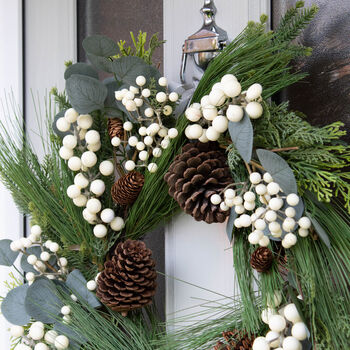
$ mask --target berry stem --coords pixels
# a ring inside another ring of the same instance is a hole
[[[279,148],[271,149],[268,151],[275,152],[280,152],[292,150],[297,150],[300,148],[297,146],[293,146],[295,147],[291,147]]]

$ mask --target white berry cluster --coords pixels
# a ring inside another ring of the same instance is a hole
[[[169,92],[167,80],[165,77],[161,77],[158,82],[159,86],[163,87],[165,91],[155,91],[145,87],[147,82],[145,76],[138,76],[135,81],[138,87],[132,86],[114,92],[116,100],[121,101],[127,111],[131,121],[126,121],[123,125],[127,138],[123,140],[116,136],[111,141],[112,145],[116,147],[129,145],[134,151],[134,158],[126,161],[124,166],[127,171],[131,171],[138,167],[147,167],[148,171],[152,173],[156,172],[158,167],[155,161],[148,162],[151,155],[154,159],[161,157],[163,150],[169,147],[170,140],[178,136],[178,132],[176,128],[166,128],[163,123],[164,119],[172,115],[174,107],[179,98],[177,92]]]
[[[97,287],[97,284],[98,278],[100,274],[99,272],[95,277],[95,279],[93,280],[88,281],[86,285],[87,289],[90,291],[95,291]]]
[[[59,350],[63,350],[68,348],[70,343],[68,338],[64,335],[59,335],[56,331],[52,330],[45,331],[45,325],[41,322],[35,322],[30,325],[27,334],[23,326],[12,326],[10,329],[10,333],[12,337],[17,338],[21,338],[20,342],[15,348],[15,350],[48,350],[53,348]]]
[[[301,342],[309,337],[309,332],[306,325],[302,321],[302,320],[294,303],[288,304],[277,312],[271,307],[277,307],[280,305],[282,298],[280,298],[276,304],[276,297],[274,305],[264,310],[261,315],[263,322],[269,326],[270,331],[268,331],[265,337],[257,337],[254,342],[252,349],[255,350],[268,350],[272,349],[279,350],[302,350],[302,346]]]
[[[279,185],[275,182],[270,174],[266,172],[262,175],[256,171],[250,174],[249,181],[250,189],[247,191],[243,190],[249,183],[240,183],[232,185],[245,185],[238,195],[233,188],[227,188],[224,192],[224,198],[219,194],[212,195],[210,199],[213,205],[220,205],[221,210],[229,210],[232,206],[239,216],[235,219],[234,224],[235,228],[252,227],[252,231],[248,237],[250,244],[258,244],[265,247],[269,245],[270,241],[268,234],[277,239],[282,237],[283,233],[285,234],[282,240],[282,246],[287,249],[295,245],[297,241],[297,236],[293,233],[298,226],[298,233],[300,237],[307,237],[312,223],[308,217],[302,217],[297,221],[295,220],[296,212],[295,208],[299,203],[300,199],[297,194],[292,193],[287,196],[284,196]]]
[[[197,139],[201,142],[215,141],[219,139],[220,135],[225,132],[228,128],[229,121],[238,122],[244,117],[244,110],[251,119],[256,119],[262,116],[263,109],[259,101],[261,101],[262,86],[259,84],[254,84],[249,87],[247,91],[243,91],[240,84],[235,76],[231,74],[227,74],[222,77],[220,82],[213,85],[211,92],[207,95],[203,96],[200,103],[194,103],[185,111],[185,115],[188,120],[194,123],[188,126],[185,130],[185,134],[188,139]]]
[[[124,220],[120,217],[116,216],[113,209],[107,208],[103,209],[101,201],[98,198],[105,192],[105,182],[98,176],[111,176],[114,172],[114,164],[109,160],[105,160],[99,163],[99,174],[93,174],[91,168],[97,164],[98,159],[95,153],[101,148],[100,136],[99,132],[95,130],[89,130],[93,122],[91,115],[79,115],[72,107],[65,112],[64,117],[57,119],[57,128],[61,131],[68,131],[72,125],[74,134],[66,135],[63,139],[63,145],[60,150],[60,155],[63,159],[68,160],[68,167],[73,171],[78,172],[75,176],[74,183],[67,188],[67,195],[72,199],[74,204],[79,207],[85,207],[83,214],[84,219],[91,224],[95,225],[93,231],[94,235],[98,238],[102,238],[106,236],[108,232],[108,226],[115,231],[120,231],[124,225]],[[70,126],[64,129],[60,129],[62,123],[61,119],[64,119]],[[80,157],[74,155],[74,149],[77,148],[82,153]]]
[[[67,267],[68,263],[67,259],[64,257],[59,257],[58,252],[60,248],[59,244],[50,240],[44,242],[41,237],[42,231],[41,227],[38,225],[33,225],[31,228],[31,232],[28,238],[22,238],[11,243],[9,248],[13,251],[19,251],[27,256],[27,262],[40,274],[35,274],[32,272],[27,272],[25,277],[29,284],[33,283],[35,279],[41,276],[45,276],[50,279],[58,279],[63,277],[68,271]],[[33,246],[37,246],[41,248],[41,252],[39,256],[27,252],[27,249]],[[57,269],[48,262],[53,255],[59,268]]]

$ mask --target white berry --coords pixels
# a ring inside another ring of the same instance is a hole
[[[113,210],[109,208],[105,208],[107,209],[102,210],[100,214],[101,220],[106,223],[110,223],[115,218],[115,214]]]
[[[65,160],[69,160],[73,155],[73,151],[72,149],[65,146],[62,146],[59,151],[59,154],[61,158]]]
[[[156,98],[157,102],[162,103],[166,101],[167,99],[167,95],[163,92],[159,92],[156,94]]]
[[[80,188],[76,185],[70,185],[67,189],[66,194],[67,192],[68,197],[72,199],[78,197],[81,193],[81,192]]]
[[[40,259],[45,262],[48,261],[49,261],[49,260],[51,256],[48,252],[45,251],[40,254]]]
[[[270,241],[268,237],[264,235],[259,241],[259,245],[262,247],[267,247],[270,243]]]
[[[269,320],[269,326],[272,331],[278,332],[282,332],[286,327],[286,321],[284,317],[280,315],[272,315]]]
[[[265,214],[265,219],[270,222],[275,221],[277,218],[277,214],[276,212],[272,210],[268,210]]]
[[[266,172],[265,174],[264,172],[263,179],[266,183],[270,183],[274,180],[273,179],[270,173]]]
[[[32,265],[36,264],[37,260],[38,260],[36,256],[33,254],[31,256],[30,254],[27,258],[27,260],[28,264]]]
[[[306,325],[302,322],[298,322],[294,324],[291,331],[292,336],[297,339],[301,341],[306,339],[308,336],[308,331]]]
[[[136,80],[136,84],[139,86],[144,86],[146,83],[146,78],[143,76],[137,76]]]
[[[300,237],[307,237],[309,234],[309,230],[307,229],[299,228],[298,233]]]
[[[84,219],[90,223],[93,224],[97,219],[97,215],[95,213],[91,213],[87,208],[85,208],[82,213]]]
[[[224,92],[220,89],[216,89],[218,88],[214,89],[209,93],[209,100],[212,105],[216,106],[220,106],[225,102],[226,98],[226,96]]]
[[[100,135],[98,131],[94,130],[90,130],[86,132],[85,139],[88,144],[98,144],[96,143],[100,142]]]
[[[169,99],[171,102],[175,102],[179,99],[179,95],[175,92],[171,92],[169,95]]]
[[[290,218],[291,218],[295,217],[296,213],[296,210],[295,209],[291,207],[287,207],[285,210],[285,215]]]
[[[196,108],[192,107],[190,107],[186,109],[185,114],[186,117],[189,121],[196,122],[200,119],[202,115],[201,116],[201,111]]]
[[[24,328],[21,326],[20,326],[15,325],[10,328],[10,332],[11,336],[16,337],[16,338],[21,337],[24,333]]]
[[[77,111],[73,108],[68,108],[70,109],[67,109],[64,115],[64,117],[68,123],[72,123],[76,122],[77,119],[79,115]]]
[[[291,303],[293,304],[288,304],[284,309],[284,317],[289,321],[293,323],[296,323],[301,321],[301,319],[298,311],[295,305],[295,304]]]
[[[112,162],[107,160],[100,162],[99,169],[100,173],[104,176],[109,176],[113,174],[114,170],[114,166]]]
[[[298,205],[299,201],[299,196],[296,194],[292,193],[288,195],[286,199],[287,203],[291,206],[295,206]]]
[[[167,133],[169,137],[170,138],[172,139],[177,137],[178,135],[178,130],[175,128],[170,128]]]
[[[210,198],[211,203],[215,205],[219,205],[220,204],[222,200],[219,194],[213,194]]]
[[[133,128],[133,124],[129,121],[125,122],[123,124],[123,129],[127,131],[131,131]]]
[[[105,184],[103,180],[98,179],[93,181],[92,181],[90,185],[90,191],[96,195],[96,196],[100,196],[104,193],[105,189]]]
[[[131,136],[130,138],[129,136],[128,143],[131,147],[135,147],[137,145],[138,141],[137,137],[135,136]]]
[[[87,201],[86,208],[92,213],[98,213],[101,209],[102,205],[100,201],[99,200],[95,198],[92,198]]]
[[[202,136],[203,132],[203,131],[202,127],[198,124],[192,124],[194,125],[189,125],[185,130],[185,134],[188,139],[198,139]]]
[[[58,259],[58,262],[59,266],[64,267],[66,267],[68,264],[68,262],[66,258],[64,257],[62,257]]]
[[[78,126],[82,129],[87,129],[91,128],[92,124],[93,124],[93,120],[91,116],[92,115],[85,114],[87,115],[79,115],[77,122]]]
[[[127,162],[126,160],[124,167],[125,165],[125,169],[128,171],[131,171],[135,169],[136,165],[134,161],[130,160],[128,160]]]
[[[248,237],[248,241],[252,244],[258,244],[260,239],[262,238],[261,231],[258,231],[256,230],[251,233],[250,233]]]
[[[60,117],[62,118],[57,119],[56,124],[57,129],[62,132],[66,132],[70,129],[71,125],[64,117]]]
[[[258,119],[263,113],[263,109],[260,103],[256,102],[249,102],[245,108],[245,109],[247,113],[251,119]]]
[[[60,247],[59,247],[58,243],[54,242],[52,242],[49,247],[49,250],[54,253],[58,252],[58,251]]]
[[[215,106],[211,105],[206,105],[202,110],[203,116],[206,120],[211,121],[212,121],[216,118],[218,114],[217,109]]]
[[[87,282],[87,286],[86,284],[88,290],[93,291],[97,288],[97,283],[93,280],[91,280]]]
[[[228,119],[224,116],[217,116],[212,122],[212,126],[217,132],[222,133],[226,131],[228,127]]]
[[[224,193],[225,198],[229,199],[233,199],[234,198],[236,194],[234,190],[232,189],[226,189]]]
[[[116,231],[120,231],[124,226],[124,220],[120,217],[116,217],[111,221],[110,225],[112,229],[112,230]]]
[[[165,77],[161,77],[160,79],[159,77],[158,84],[163,87],[167,86],[167,79]]]
[[[292,336],[287,336],[289,337],[284,338],[282,346],[283,346],[283,350],[301,350],[301,344],[297,339]]]
[[[227,82],[237,81],[237,78],[232,74],[225,74],[221,79],[221,83],[223,83],[223,84]]]
[[[267,186],[267,190],[268,194],[272,196],[273,195],[274,195],[278,194],[280,190],[280,186],[275,182],[270,182]]]
[[[93,230],[94,235],[98,238],[102,238],[106,236],[107,234],[107,228],[106,226],[102,224],[99,224],[95,226]]]
[[[282,227],[285,231],[290,232],[294,229],[296,223],[294,219],[292,218],[287,217],[283,222]]]
[[[82,207],[86,205],[87,201],[87,200],[86,196],[82,195],[79,195],[79,196],[73,199],[73,203],[78,207]]]
[[[243,228],[244,227],[249,227],[251,224],[251,219],[249,215],[245,214],[244,214],[240,216],[240,222]]]
[[[69,346],[69,340],[66,336],[62,335],[60,335],[55,338],[54,345],[55,346],[57,350],[63,350],[68,348]]]
[[[269,342],[270,346],[270,347],[275,348],[279,346],[281,342],[281,338],[280,333],[273,331],[269,331],[266,335],[265,339]]]
[[[209,139],[207,140],[213,141],[217,141],[219,139],[220,135],[219,131],[218,133],[212,126],[208,128],[206,132],[206,137]]]
[[[94,166],[97,162],[97,157],[95,153],[91,151],[87,151],[83,153],[81,157],[81,161],[83,165],[89,168]]]
[[[260,97],[262,92],[262,86],[259,84],[256,83],[252,85],[247,89],[246,95],[246,99],[249,101],[250,100],[254,100]]]
[[[241,107],[237,105],[229,105],[229,106],[226,112],[226,116],[229,121],[233,122],[237,122],[241,121],[244,115],[244,111],[243,111],[242,107]]]
[[[148,171],[151,173],[155,173],[157,171],[158,167],[156,163],[150,163],[147,167]]]
[[[257,219],[254,224],[254,225],[257,230],[259,230],[263,231],[266,227],[266,222],[262,219]]]
[[[270,346],[268,342],[265,338],[266,337],[257,337],[254,341],[252,348],[252,350],[270,350]]]
[[[46,342],[50,344],[54,344],[56,337],[57,339],[58,334],[57,332],[53,330],[49,330],[48,333],[47,331],[44,338]]]
[[[139,156],[139,159],[143,161],[146,161],[147,160],[149,156],[147,151],[141,151],[138,156]]]
[[[272,210],[277,211],[281,209],[283,205],[283,200],[280,198],[275,197],[273,198],[269,201],[269,206],[271,209]]]
[[[71,312],[71,310],[69,306],[63,306],[61,309],[61,314],[65,315],[69,315]]]
[[[307,217],[303,217],[299,219],[298,223],[300,227],[301,228],[305,229],[309,229],[311,226],[311,220]]]
[[[238,96],[241,92],[241,86],[239,82],[237,81],[231,80],[233,81],[222,83],[222,87],[225,94],[227,96],[232,98]]]

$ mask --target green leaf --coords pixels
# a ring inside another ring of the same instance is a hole
[[[303,310],[300,300],[298,299],[296,294],[294,290],[293,290],[291,286],[288,286],[288,291],[293,303],[294,303],[302,320],[305,324],[308,324],[305,316]]]
[[[249,163],[251,159],[253,146],[253,128],[249,116],[245,112],[243,119],[238,122],[230,122],[228,127],[230,136],[232,141],[238,152],[245,162]]]
[[[65,70],[64,75],[64,79],[66,80],[71,76],[74,74],[78,74],[92,77],[98,79],[98,73],[91,65],[84,63],[79,62],[72,65],[71,65]]]
[[[309,212],[305,212],[306,216],[311,220],[313,227],[314,227],[317,234],[321,239],[325,245],[329,248],[331,248],[331,243],[328,235],[321,225],[319,223]]]
[[[87,57],[92,64],[99,70],[110,73],[112,73],[112,69],[111,67],[112,61],[109,59],[105,57],[98,56],[91,54],[87,54]]]
[[[86,286],[87,282],[85,278],[81,272],[79,270],[75,269],[68,275],[66,280],[66,284],[78,298],[79,296],[82,298],[92,307],[96,308],[100,306],[101,306],[101,304],[98,300],[95,295],[88,290]]]
[[[30,316],[26,310],[25,305],[25,301],[27,293],[29,286],[26,284],[15,288],[9,291],[7,295],[1,304],[1,311],[4,316],[9,322],[13,324],[22,326],[28,324],[30,320]]]
[[[63,305],[62,302],[58,296],[58,292],[54,283],[46,278],[39,278],[28,288],[27,295],[25,299],[25,307],[28,314],[33,318],[44,323],[53,323],[57,322],[57,318]]]
[[[119,107],[118,106],[117,101],[115,98],[115,91],[119,90],[121,87],[121,83],[117,81],[112,77],[111,77],[104,80],[103,83],[107,88],[107,97],[105,101],[105,111],[107,107],[108,108],[112,108],[116,110],[114,112],[113,115],[116,116],[122,116],[122,112],[121,112]]]
[[[116,43],[110,38],[103,35],[93,35],[88,37],[83,40],[82,45],[86,53],[95,55],[97,56],[108,57],[116,55],[118,52],[118,48]]]
[[[234,222],[237,217],[237,213],[235,211],[233,206],[230,210],[230,213],[228,221],[226,227],[226,231],[229,241],[231,242],[233,238],[233,236]]]
[[[297,193],[297,186],[295,177],[291,169],[288,164],[285,160],[275,153],[267,150],[262,149],[258,149],[257,154],[260,161],[265,170],[270,173],[274,181],[278,183],[285,194],[287,195],[291,193]]]
[[[64,335],[68,337],[70,341],[70,347],[67,349],[80,349],[82,344],[86,343],[87,339],[77,332],[76,332],[70,327],[60,322],[56,322],[53,328],[57,333]]]
[[[4,240],[0,240],[0,265],[8,266],[12,266],[16,259],[19,254],[19,252],[15,252],[10,249],[10,245],[12,242],[11,240],[7,239],[2,239]]]
[[[141,58],[132,56],[128,56],[126,57],[122,57],[113,61],[111,64],[111,68],[112,72],[116,75],[116,78],[126,84],[135,85],[136,77],[140,75],[144,75],[148,83],[151,77],[158,81],[160,74],[158,70],[154,67],[144,62]]]
[[[107,90],[106,86],[102,84],[99,80],[88,76],[79,75],[73,74],[66,82],[66,89],[69,100],[74,109],[78,111],[79,113],[84,114],[90,113],[94,111],[103,109],[105,100],[107,95]]]

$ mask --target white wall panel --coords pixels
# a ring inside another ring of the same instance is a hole
[[[231,296],[235,294],[235,288],[232,250],[225,231],[225,224],[216,224],[208,225],[202,222],[197,222],[188,215],[181,214],[172,220],[166,230],[166,262],[167,286],[166,300],[168,319],[173,318],[173,313],[180,310],[188,309],[175,315],[179,317],[185,314],[192,314],[196,309],[190,308],[203,303],[196,298],[207,300],[221,299],[222,295]],[[203,4],[203,0],[164,0],[164,37],[166,41],[164,55],[164,71],[169,80],[180,82],[179,74],[182,50],[182,45],[185,39],[199,29],[202,24],[202,17],[199,11]],[[241,32],[249,20],[257,21],[262,13],[270,14],[269,0],[251,0],[247,1],[237,0],[216,0],[215,3],[218,11],[216,17],[217,24],[228,32],[229,39],[233,38]],[[206,291],[187,284],[178,280],[186,281],[207,289]],[[220,294],[211,293],[210,290]]]

